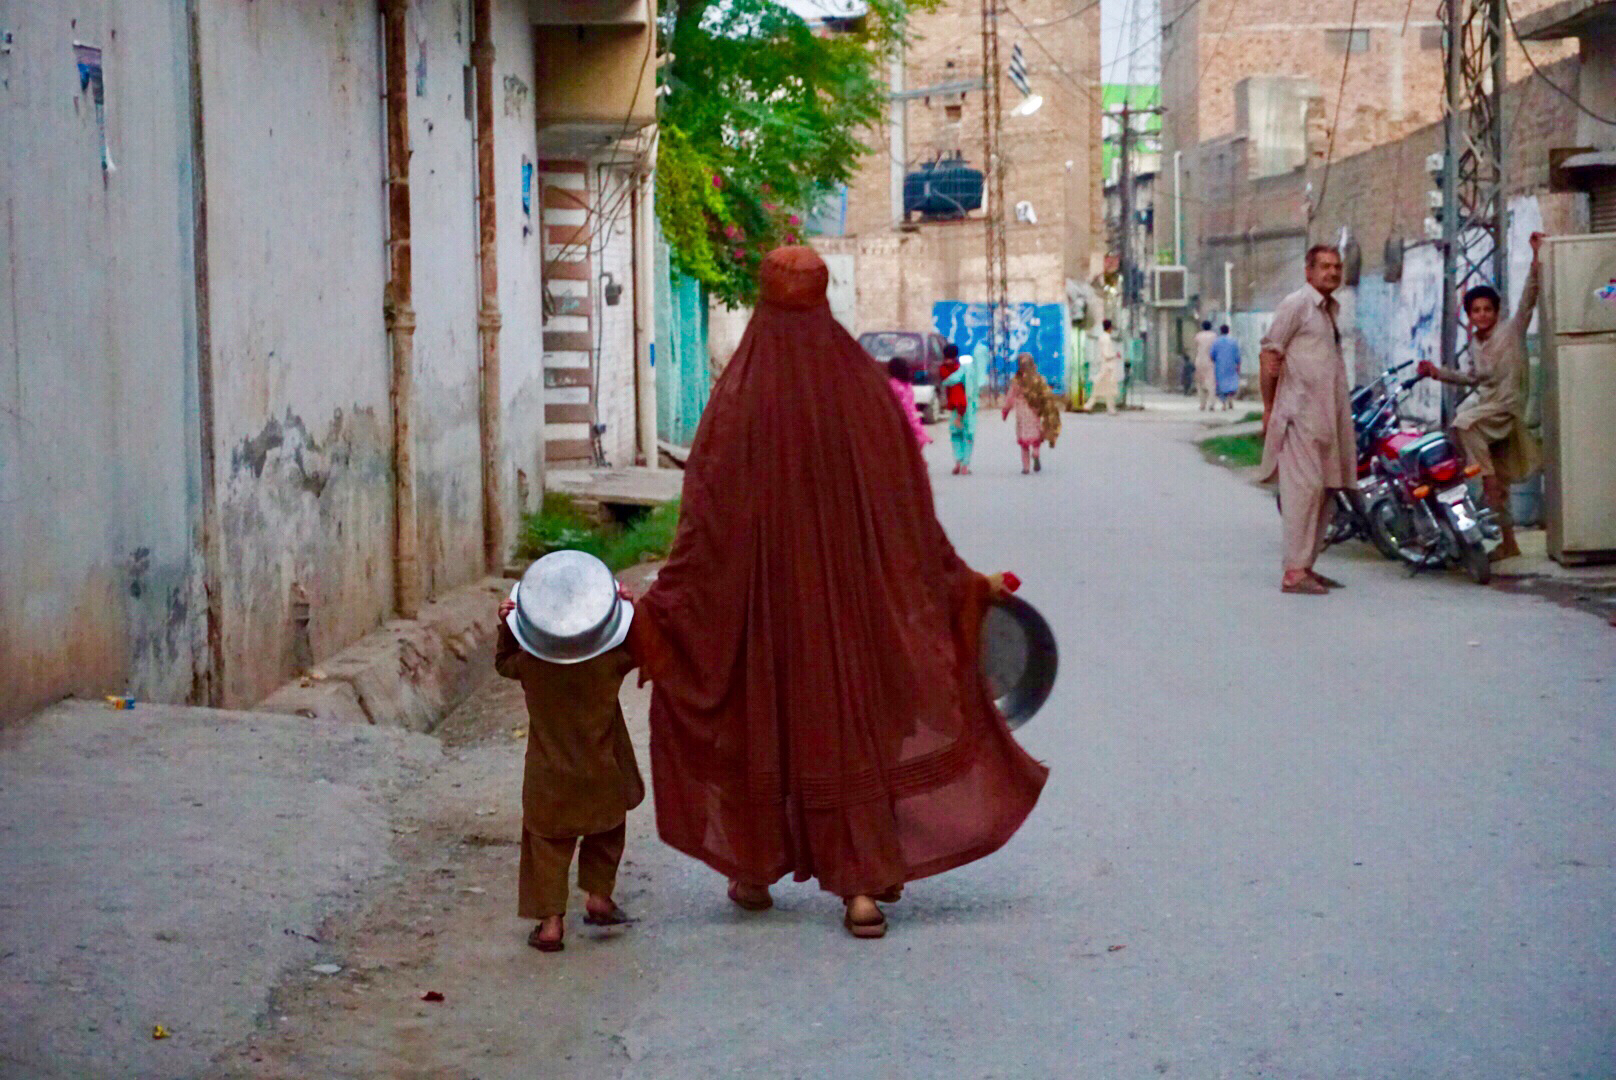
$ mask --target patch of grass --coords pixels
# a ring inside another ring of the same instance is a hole
[[[678,499],[655,507],[632,523],[608,544],[608,553],[603,559],[614,572],[665,556],[671,548],[679,521],[680,505]]]
[[[514,553],[518,558],[535,559],[555,551],[566,550],[582,551],[601,559],[614,573],[643,561],[664,557],[670,548],[678,524],[679,506],[678,500],[655,507],[625,526],[603,524],[581,510],[573,497],[560,493],[546,493],[539,511],[524,517]]]
[[[1201,440],[1198,445],[1209,462],[1239,468],[1260,465],[1263,453],[1263,437],[1258,433],[1235,435],[1220,435]]]
[[[1242,423],[1262,421],[1263,415],[1260,410],[1253,410],[1245,413],[1239,422]]]

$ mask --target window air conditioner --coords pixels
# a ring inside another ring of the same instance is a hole
[[[1186,268],[1179,266],[1168,266],[1159,265],[1151,267],[1151,292],[1153,304],[1158,307],[1182,307],[1187,305],[1189,291]]]

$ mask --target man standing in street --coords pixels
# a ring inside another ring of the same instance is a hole
[[[1234,399],[1239,390],[1241,358],[1238,342],[1230,335],[1230,326],[1224,323],[1220,328],[1218,337],[1211,347],[1217,394],[1224,410],[1232,410]]]
[[[1199,396],[1199,408],[1203,411],[1209,410],[1212,406],[1214,379],[1212,348],[1217,336],[1213,331],[1211,321],[1203,321],[1200,330],[1194,336],[1194,374],[1195,386]]]
[[[1335,508],[1334,491],[1356,486],[1356,452],[1334,292],[1342,281],[1342,260],[1336,247],[1315,244],[1306,254],[1306,285],[1283,299],[1262,342],[1260,365],[1265,437],[1261,480],[1277,477],[1283,523],[1283,570],[1281,588],[1284,593],[1319,595],[1340,585],[1312,570]]]
[[[1113,322],[1107,318],[1102,324],[1102,329],[1098,339],[1098,354],[1099,362],[1094,375],[1092,391],[1087,410],[1093,412],[1103,400],[1109,413],[1114,414],[1124,375],[1122,354],[1119,346],[1112,336]]]

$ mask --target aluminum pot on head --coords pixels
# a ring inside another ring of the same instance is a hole
[[[507,622],[525,651],[547,661],[565,664],[583,662],[613,648],[625,639],[633,616],[633,606],[621,598],[615,577],[601,560],[584,552],[558,550],[532,563],[511,594],[516,605]]]

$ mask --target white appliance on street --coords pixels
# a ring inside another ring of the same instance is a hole
[[[1543,352],[1544,391],[1543,408],[1545,504],[1549,554],[1564,565],[1616,560],[1616,233],[1552,237],[1543,244],[1543,298],[1540,327]]]

